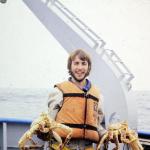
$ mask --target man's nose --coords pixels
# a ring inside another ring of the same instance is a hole
[[[79,64],[78,67],[78,69],[82,69],[83,65],[81,64]]]

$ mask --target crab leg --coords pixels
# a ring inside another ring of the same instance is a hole
[[[96,150],[100,150],[100,148],[101,146],[108,137],[108,132],[106,132],[102,137],[100,140],[99,144],[97,146]]]
[[[54,129],[55,128],[60,128],[66,130],[68,132],[69,132],[66,137],[64,143],[61,145],[60,146],[61,148],[59,149],[63,149],[66,144],[68,143],[71,138],[73,130],[71,130],[73,129],[65,125],[58,123],[55,122],[53,126],[54,127],[50,127]],[[56,140],[57,140],[57,139],[56,138]],[[59,141],[58,140],[58,142],[59,142]]]
[[[24,134],[20,139],[18,143],[20,150],[24,150],[24,147],[27,141],[32,139],[32,135],[34,134],[35,130],[37,130],[39,128],[39,124],[36,125],[32,127],[30,127],[32,128],[24,133]]]

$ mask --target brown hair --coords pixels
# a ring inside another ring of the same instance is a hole
[[[91,59],[89,55],[83,50],[82,49],[78,49],[74,51],[70,54],[70,55],[68,59],[68,65],[67,66],[69,74],[71,75],[71,66],[72,62],[75,58],[77,55],[81,60],[89,62],[88,63],[88,71],[86,75],[87,76],[88,76],[91,70]]]

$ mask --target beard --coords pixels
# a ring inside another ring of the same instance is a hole
[[[83,78],[79,79],[76,78],[72,71],[71,70],[70,75],[76,80],[74,81],[81,82],[87,77],[88,73],[85,74]]]

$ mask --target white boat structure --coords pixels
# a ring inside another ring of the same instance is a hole
[[[134,77],[133,75],[127,67],[114,51],[114,50],[106,48],[106,42],[100,37],[81,20],[73,13],[58,0],[22,0],[28,7],[36,16],[47,29],[51,33],[67,52],[71,52],[72,50],[80,48],[86,50],[91,55],[93,64],[93,69],[90,78],[101,90],[105,99],[104,102],[104,108],[105,118],[104,123],[106,127],[110,122],[115,122],[124,120],[128,121],[130,128],[137,130],[137,113],[136,107],[131,107],[136,104],[135,100],[132,96],[132,86],[130,82]],[[29,127],[31,120],[17,120],[7,118],[5,119],[0,119],[0,137],[0,150],[9,150],[18,149],[17,143],[19,139],[22,135]],[[141,141],[147,150],[150,148],[150,133],[138,131],[141,138]],[[128,147],[122,146],[122,149],[128,150]]]

